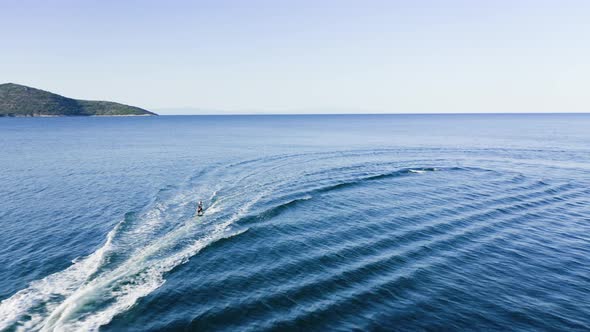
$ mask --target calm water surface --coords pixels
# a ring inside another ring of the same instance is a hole
[[[204,331],[447,330],[590,330],[590,115],[558,115],[175,116],[146,118],[60,118],[0,119],[0,330],[127,331],[198,330]],[[199,199],[204,200],[205,216],[193,216]]]

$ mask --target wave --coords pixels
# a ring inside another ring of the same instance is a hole
[[[500,211],[495,209],[469,216],[461,216],[454,222],[441,220],[440,225],[453,224],[452,229],[433,234],[429,231],[423,229],[420,237],[405,241],[385,234],[382,240],[389,243],[383,247],[384,242],[377,247],[373,239],[365,243],[357,243],[353,249],[348,245],[338,246],[330,253],[331,259],[325,253],[303,259],[294,259],[287,264],[297,266],[302,276],[283,284],[262,298],[258,297],[245,301],[241,301],[236,306],[226,307],[221,310],[209,310],[204,313],[208,320],[222,320],[242,310],[258,311],[254,308],[262,303],[270,305],[287,297],[299,305],[311,305],[313,300],[317,300],[317,290],[321,290],[321,294],[337,294],[329,299],[313,303],[315,310],[298,312],[295,318],[288,315],[281,316],[281,320],[271,320],[272,328],[278,328],[281,322],[292,324],[311,315],[316,317],[335,307],[354,302],[385,287],[390,288],[407,289],[407,282],[415,283],[418,279],[417,273],[423,273],[427,269],[444,266],[449,260],[470,252],[481,246],[490,245],[490,241],[483,239],[497,239],[515,234],[512,225],[524,217],[517,212],[524,209],[531,218],[525,218],[526,223],[533,224],[539,220],[533,216],[546,210],[555,204],[564,206],[563,200],[549,191],[544,191],[546,197],[515,205],[513,209]],[[261,271],[267,279],[272,277],[272,273],[284,273],[288,268],[282,264],[273,269]],[[565,194],[566,199],[584,195],[587,191],[575,191]],[[356,252],[356,256],[342,251],[357,251],[364,248],[367,252],[365,256]],[[311,267],[323,266],[322,271],[306,271]],[[225,288],[232,280],[223,279],[222,282]],[[334,263],[334,259],[340,260],[341,264]],[[332,263],[319,265],[323,261]],[[475,218],[478,222],[469,222]],[[351,284],[359,284],[353,288]],[[403,287],[397,287],[401,282]]]
[[[454,167],[446,168],[424,167],[422,168],[406,168],[384,173],[357,178],[338,182],[334,184],[318,187],[304,191],[299,191],[282,196],[274,197],[265,203],[271,205],[271,207],[255,215],[246,216],[237,222],[239,224],[247,224],[253,222],[258,222],[268,220],[277,216],[283,212],[313,198],[313,194],[322,194],[355,186],[360,185],[366,182],[417,174],[439,171],[450,171],[469,170],[469,168]],[[290,198],[296,196],[299,198]]]

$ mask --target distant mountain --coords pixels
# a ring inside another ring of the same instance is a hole
[[[0,84],[0,116],[19,117],[65,116],[127,116],[150,115],[158,115],[147,110],[132,106],[106,101],[92,101],[72,99],[45,91],[21,85],[10,83],[5,84]]]

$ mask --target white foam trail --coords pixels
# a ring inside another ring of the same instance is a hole
[[[224,237],[233,236],[242,232],[228,233],[230,226],[250,209],[265,193],[261,193],[252,200],[242,205],[240,209],[223,221],[204,225],[196,223],[192,219],[164,234],[152,237],[165,224],[179,220],[166,220],[166,211],[171,205],[156,204],[154,208],[144,214],[139,223],[132,222],[131,228],[122,221],[108,234],[106,243],[98,250],[62,271],[33,282],[29,286],[0,303],[0,330],[11,328],[21,331],[37,330],[46,331],[93,331],[110,322],[114,316],[131,308],[139,298],[146,296],[158,288],[165,282],[164,275],[175,267],[184,263],[206,246]],[[193,195],[179,195],[170,201],[175,204],[185,202],[176,208],[181,209],[191,202],[186,198]],[[212,218],[224,209],[216,202],[207,209],[207,216]],[[109,258],[112,254],[123,255],[124,260],[120,262],[110,262]]]
[[[101,326],[110,322],[115,315],[129,309],[140,298],[149,294],[161,286],[165,282],[163,275],[175,267],[184,263],[206,246],[222,238],[242,234],[246,229],[230,234],[225,233],[230,226],[251,208],[263,195],[261,194],[244,206],[227,221],[215,225],[212,231],[206,236],[196,241],[190,246],[170,257],[158,260],[155,265],[150,265],[148,269],[138,273],[140,283],[128,285],[116,291],[109,287],[112,283],[119,284],[125,277],[130,275],[129,271],[123,271],[129,265],[133,266],[136,264],[127,264],[116,270],[110,278],[100,279],[99,289],[110,288],[112,295],[117,301],[103,310],[94,311],[87,317],[71,320],[71,314],[78,307],[82,306],[85,302],[80,300],[93,298],[87,292],[94,291],[94,286],[86,287],[63,303],[48,320],[47,331],[55,329],[71,331],[84,330],[96,330]],[[157,246],[147,249],[144,254],[149,255]],[[145,257],[135,257],[134,261],[142,261]],[[174,233],[181,233],[181,229]]]
[[[146,249],[142,257],[136,257],[131,261],[108,274],[92,282],[78,290],[52,312],[51,316],[47,319],[42,331],[58,330],[63,331],[82,331],[97,330],[100,326],[109,323],[117,313],[126,311],[140,298],[149,294],[161,286],[165,282],[163,275],[175,267],[185,262],[209,244],[223,237],[224,232],[231,222],[226,222],[216,226],[213,232],[204,238],[197,240],[190,246],[179,252],[164,259],[159,260],[153,264],[144,264],[147,257],[155,251],[157,246]],[[86,316],[77,317],[77,310],[93,300],[96,296],[105,295],[116,300],[103,309],[94,310]]]
[[[221,208],[219,204],[215,203],[205,209],[205,214],[211,215],[211,214],[220,212],[221,210]]]
[[[52,307],[49,303],[44,303],[53,297],[66,296],[72,293],[74,289],[78,287],[85,282],[88,277],[97,271],[104,259],[105,253],[110,247],[115,234],[120,227],[120,222],[115,228],[108,233],[106,242],[102,247],[86,258],[79,261],[63,271],[56,273],[37,281],[32,282],[29,287],[18,292],[11,297],[0,302],[0,330],[4,330],[12,325],[32,308],[39,306],[44,306],[38,309],[41,314],[51,311]],[[25,330],[34,329],[40,323],[42,316],[38,314],[31,316],[30,320],[23,322],[23,326],[19,326],[18,330]]]

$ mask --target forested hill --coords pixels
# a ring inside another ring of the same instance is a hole
[[[72,99],[42,90],[13,83],[7,83],[5,84],[0,84],[0,116],[19,117],[54,116],[128,116],[151,115],[158,115],[154,113],[141,108],[108,101],[93,101]]]

